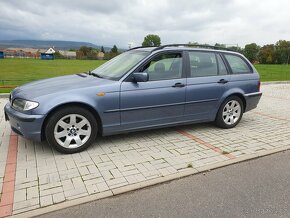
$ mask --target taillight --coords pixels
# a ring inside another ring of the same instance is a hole
[[[260,92],[260,89],[261,83],[259,79],[258,84],[258,92]]]

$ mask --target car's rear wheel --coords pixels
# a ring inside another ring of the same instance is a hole
[[[222,128],[232,128],[236,126],[240,121],[243,115],[244,109],[243,103],[241,99],[239,97],[235,96],[230,96],[224,101],[220,107],[215,120],[217,126],[221,127]]]
[[[49,119],[46,126],[45,130],[46,138],[49,144],[59,151],[63,153],[74,153],[82,151],[91,145],[95,139],[97,134],[97,125],[96,120],[92,114],[87,110],[83,108],[74,106],[72,107],[65,107],[55,112]]]

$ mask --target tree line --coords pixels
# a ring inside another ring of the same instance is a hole
[[[116,56],[121,53],[117,47],[115,44],[111,49],[110,51],[105,51],[104,47],[102,45],[100,49],[96,48],[89,47],[85,46],[81,46],[77,51],[76,49],[76,59],[85,59],[89,60],[100,59],[108,60]]]
[[[269,44],[261,46],[255,43],[246,44],[244,48],[243,48],[236,46],[226,47],[225,45],[216,43],[215,45],[219,47],[225,47],[228,49],[241,53],[247,57],[252,63],[271,64],[289,64],[290,62],[290,41],[284,40],[280,40],[273,44]]]
[[[269,44],[261,46],[255,43],[246,44],[244,48],[237,46],[232,46],[228,47],[224,44],[222,44],[216,43],[215,46],[225,48],[244,54],[252,63],[271,64],[289,64],[290,62],[290,41],[284,40],[280,40],[273,44]],[[159,36],[158,35],[148,34],[150,35],[145,36],[143,41],[142,46],[160,46],[161,44],[161,40]],[[196,42],[192,43],[190,42],[187,44],[192,45],[198,45],[200,44]],[[208,44],[204,44],[202,45],[206,45]]]
[[[249,61],[253,63],[270,64],[290,64],[290,41],[284,40],[280,40],[273,44],[269,44],[261,46],[255,43],[246,44],[244,48],[238,46],[231,46],[229,47],[224,44],[215,43],[215,46],[218,47],[225,48],[241,53],[247,57]],[[76,50],[76,59],[102,59],[108,60],[116,56],[122,52],[120,51],[115,44],[110,51],[105,51],[103,45],[100,49],[89,47],[83,46],[78,50]],[[154,34],[150,34],[145,36],[143,41],[142,46],[153,46],[157,47],[161,45],[161,40],[159,36]],[[199,45],[199,42],[189,42],[188,45]],[[101,51],[104,55],[102,58],[98,55]],[[209,44],[201,44],[207,46]]]

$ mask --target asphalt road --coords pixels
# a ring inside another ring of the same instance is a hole
[[[44,218],[54,217],[124,217],[124,218],[137,217],[226,217],[234,218],[241,217],[290,217],[290,151],[269,156],[233,165],[210,171],[205,174],[194,175],[182,179],[113,197],[96,201],[81,205],[57,211],[40,216]]]

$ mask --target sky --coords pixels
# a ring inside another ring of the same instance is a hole
[[[98,45],[111,46],[115,44],[119,47],[127,48],[129,43],[133,43],[133,46],[139,46],[147,34],[156,34],[160,36],[162,44],[196,42],[213,44],[218,43],[243,46],[249,43],[255,42],[260,45],[274,43],[281,39],[290,40],[290,0],[165,0],[40,0],[0,0],[0,40],[23,39],[58,40],[79,41],[90,42]]]

